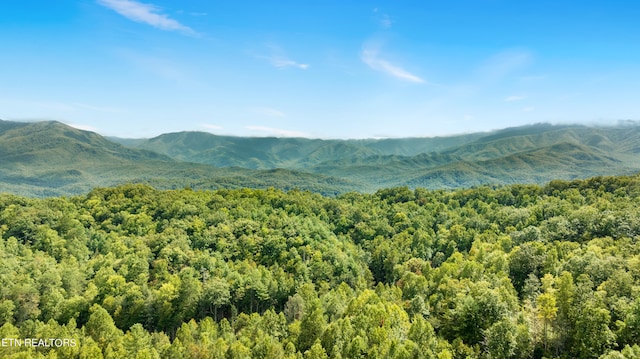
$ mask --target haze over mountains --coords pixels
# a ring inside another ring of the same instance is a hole
[[[232,187],[274,187],[286,189],[297,188],[332,194],[350,191],[374,191],[380,188],[396,186],[435,188],[458,188],[484,184],[541,183],[556,179],[571,179],[605,175],[631,174],[640,171],[640,124],[631,122],[613,126],[556,125],[542,124],[504,129],[497,131],[444,137],[422,138],[347,140],[328,140],[297,138],[269,138],[220,136],[202,132],[184,132],[164,134],[150,139],[130,139],[106,138],[95,133],[76,129],[58,122],[41,122],[29,123],[0,121],[0,191],[32,196],[77,195],[99,186],[109,186],[130,182],[148,183],[159,188],[181,188],[187,186],[197,189]]]
[[[28,123],[0,121],[0,191],[36,197],[82,194],[96,187],[112,186],[124,183],[147,183],[158,188],[224,188],[251,187],[262,188],[272,186],[285,189],[303,188],[329,194],[355,189],[355,184],[326,177],[284,170],[259,171],[239,168],[217,168],[207,165],[177,161],[167,156],[144,150],[128,148],[92,132],[80,130],[55,121]]]

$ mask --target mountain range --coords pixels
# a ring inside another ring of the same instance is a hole
[[[640,172],[640,123],[630,122],[607,126],[563,125],[538,124],[493,131],[442,137],[388,139],[328,140],[300,138],[250,137],[221,136],[203,132],[187,132],[169,133],[148,139],[127,139],[102,136],[96,133],[77,129],[55,121],[37,122],[0,121],[0,191],[37,197],[81,194],[93,188],[132,182],[149,184],[159,188],[182,188],[207,189],[237,187],[300,189],[331,195],[352,191],[372,192],[380,188],[398,186],[436,188],[460,188],[486,184],[541,183],[556,179],[571,179],[605,175],[625,175]]]

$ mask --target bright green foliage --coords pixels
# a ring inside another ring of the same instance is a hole
[[[487,357],[493,359],[503,359],[514,358],[515,356],[517,346],[516,327],[508,318],[495,323],[485,331],[485,337],[484,341],[486,347]]]
[[[0,357],[157,358],[556,358],[639,357],[640,324],[640,177],[611,177],[568,182],[555,181],[545,186],[480,187],[453,191],[393,188],[370,194],[348,193],[334,198],[308,192],[246,189],[207,191],[180,190],[160,191],[141,185],[100,188],[80,197],[33,199],[0,194],[0,335],[4,338],[73,338],[78,345],[59,348],[0,347]]]
[[[310,349],[304,353],[304,359],[328,359],[327,353],[318,340],[314,345],[312,345]]]

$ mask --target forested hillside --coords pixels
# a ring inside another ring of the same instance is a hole
[[[640,176],[628,177],[600,177],[572,182],[554,181],[546,185],[484,186],[453,191],[398,188],[380,190],[372,194],[347,193],[334,198],[301,191],[239,189],[208,191],[181,190],[161,191],[140,184],[96,189],[83,196],[39,199],[0,194],[0,338],[72,338],[77,345],[57,347],[0,346],[0,357],[149,358],[640,358]]]
[[[380,188],[406,186],[410,188],[422,187],[432,189],[469,187],[473,186],[523,183],[542,184],[555,179],[567,180],[607,175],[626,175],[640,172],[640,124],[633,122],[622,122],[616,125],[600,126],[536,124],[487,132],[439,137],[351,140],[324,140],[300,138],[260,138],[219,136],[203,132],[184,132],[164,134],[153,138],[136,140],[112,139],[134,148],[150,150],[178,160],[208,164],[219,167],[239,167],[257,169],[282,168],[335,177],[355,183],[361,192],[374,192]]]
[[[441,137],[346,140],[329,140],[298,138],[264,138],[221,136],[200,132],[186,132],[166,134],[150,139],[108,139],[94,132],[80,130],[55,121],[27,123],[0,121],[0,191],[32,197],[68,196],[85,194],[95,187],[108,187],[131,183],[147,184],[159,189],[174,189],[188,187],[198,190],[226,188],[268,188],[308,190],[325,195],[335,195],[354,191],[372,193],[382,188],[406,186],[410,188],[451,189],[483,185],[541,184],[558,179],[570,180],[609,175],[630,175],[640,172],[640,124],[633,122],[605,127],[541,124],[511,128],[491,132]]]
[[[640,124],[635,122],[622,122],[616,125],[600,126],[536,124],[486,132],[438,137],[348,140],[325,140],[301,138],[262,138],[219,136],[203,132],[184,132],[164,134],[150,139],[130,140],[112,139],[134,148],[153,151],[180,161],[187,161],[212,165],[218,167],[240,167],[254,169],[282,168],[335,177],[355,183],[358,191],[371,192],[381,188],[404,186],[411,188],[423,187],[431,189],[462,188],[480,185],[512,184],[519,183],[542,184],[555,179],[571,180],[606,175],[627,175],[640,172]]]
[[[128,148],[108,140],[96,133],[77,129],[55,121],[29,123],[0,121],[0,191],[34,197],[43,197],[85,194],[95,187],[105,187],[131,183],[143,183],[164,189],[191,187],[202,189],[233,188],[245,187],[260,188],[276,187],[283,189],[301,188],[324,194],[334,194],[356,189],[357,185],[349,181],[320,175],[282,169],[276,170],[259,170],[239,168],[218,168],[208,165],[175,161],[170,157],[146,150]]]
[[[306,169],[327,162],[343,159],[362,160],[370,156],[382,155],[413,156],[423,153],[439,152],[451,149],[471,142],[487,135],[480,133],[442,137],[370,139],[350,140],[294,138],[220,136],[205,132],[186,131],[165,134],[149,139],[127,139],[111,138],[111,140],[135,148],[148,150],[167,155],[178,160],[209,164],[220,167],[233,166],[256,169],[283,168]]]

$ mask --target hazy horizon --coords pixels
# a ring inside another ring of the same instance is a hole
[[[104,135],[125,138],[151,138],[166,132],[201,131],[226,136],[319,138],[323,139],[437,137],[495,130],[537,123],[603,125],[624,119],[639,120],[640,49],[633,45],[640,32],[640,5],[617,0],[605,3],[588,1],[575,5],[547,1],[525,4],[498,0],[481,4],[473,1],[455,1],[441,4],[412,1],[401,4],[390,1],[295,3],[242,1],[224,4],[154,0],[68,0],[45,2],[26,0],[7,3],[0,15],[0,38],[11,52],[0,60],[0,118],[11,121],[54,120]]]
[[[96,133],[107,138],[118,138],[124,140],[140,140],[151,139],[159,136],[168,134],[189,132],[196,133],[205,133],[217,136],[228,137],[251,138],[299,138],[313,140],[341,140],[345,141],[354,140],[372,140],[430,138],[442,138],[460,136],[482,133],[488,133],[517,128],[540,126],[583,126],[595,128],[602,127],[640,126],[640,121],[626,119],[622,119],[614,121],[607,121],[599,122],[595,121],[582,123],[576,122],[557,123],[545,122],[538,122],[500,128],[463,132],[456,132],[438,135],[391,137],[347,137],[343,138],[335,137],[315,137],[293,136],[282,136],[265,134],[263,135],[240,135],[216,133],[205,130],[181,130],[159,133],[155,135],[146,137],[124,137],[105,134],[93,129],[75,125],[56,120],[27,119],[21,120],[7,120],[0,118],[0,121],[9,121],[22,123],[57,122],[79,130],[87,131]]]

